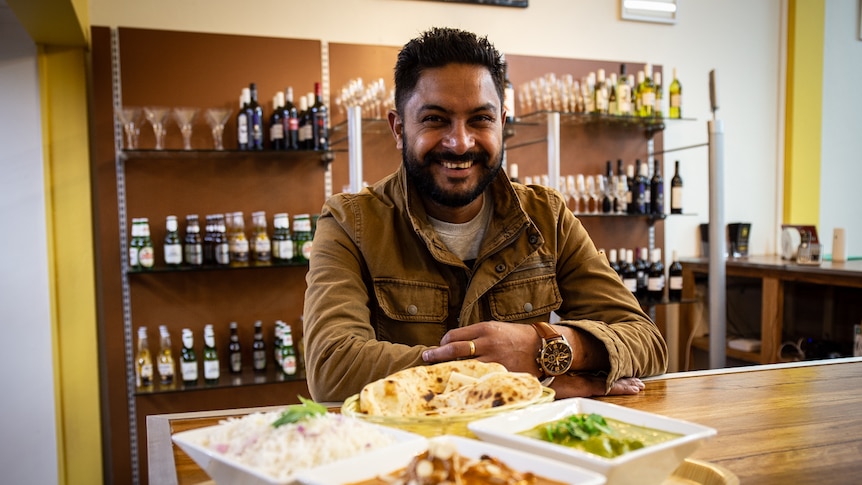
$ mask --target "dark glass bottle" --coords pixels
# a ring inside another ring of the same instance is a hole
[[[239,100],[239,110],[236,118],[237,124],[237,146],[239,150],[248,150],[250,145],[249,140],[249,114],[248,110],[249,106],[250,94],[249,88],[243,88]]]
[[[683,278],[683,269],[681,264],[678,259],[678,255],[676,249],[672,253],[672,262],[668,269],[668,299],[673,302],[678,302],[682,300]]]
[[[240,373],[242,370],[242,359],[241,346],[238,334],[238,326],[236,322],[231,322],[229,327],[230,329],[230,337],[228,349],[229,361],[229,369],[231,373]]]
[[[285,149],[285,128],[283,120],[284,114],[284,92],[277,92],[273,99],[273,108],[269,120],[269,129],[270,149],[279,151]]]
[[[637,269],[633,261],[633,250],[626,250],[626,255],[625,262],[622,269],[622,276],[624,285],[631,291],[633,295],[637,296]]]
[[[183,346],[181,352],[181,359],[180,368],[184,386],[192,386],[198,383],[198,363],[193,344],[194,339],[192,331],[185,327],[182,331],[182,340]]]
[[[647,293],[648,301],[652,303],[659,303],[664,299],[665,281],[665,268],[662,261],[660,248],[654,248],[652,253],[651,262],[648,272],[647,289]]]
[[[650,181],[650,210],[652,214],[664,214],[664,193],[663,178],[661,174],[660,163],[659,159],[654,159],[654,171],[652,179]]]
[[[258,320],[255,323],[254,329],[253,352],[253,367],[256,372],[260,372],[265,370],[267,361],[266,346],[263,336],[262,327],[262,322]]]
[[[298,109],[294,102],[293,87],[288,87],[285,91],[285,100],[283,120],[285,127],[285,148],[288,150],[299,150],[299,114]]]
[[[621,271],[621,267],[617,259],[617,249],[610,249],[608,255],[608,259],[610,267],[619,275]]]
[[[177,218],[173,215],[166,216],[166,233],[163,246],[164,258],[165,264],[169,266],[178,266],[182,263],[183,255],[182,245],[179,236]]]
[[[186,215],[186,226],[184,238],[183,257],[185,264],[192,266],[199,266],[203,264],[203,248],[198,217],[197,215]]]
[[[204,330],[203,368],[205,382],[210,384],[217,383],[220,377],[220,365],[215,340],[213,328],[211,324],[206,324]]]
[[[314,102],[309,108],[312,126],[312,143],[310,148],[314,150],[326,150],[329,148],[328,119],[328,110],[323,101],[322,91],[320,83],[316,82],[314,86]]]
[[[683,182],[679,172],[679,162],[678,159],[675,163],[675,171],[671,181],[670,203],[671,207],[671,214],[682,214],[683,212],[682,198],[683,194]]]
[[[249,119],[249,150],[264,150],[264,118],[263,109],[258,101],[258,91],[255,83],[250,83],[249,88],[250,96],[250,100],[246,111]]]
[[[639,249],[639,253],[634,262],[637,273],[637,281],[636,294],[639,301],[645,302],[647,298],[648,278],[648,273],[650,265],[649,260],[648,248],[644,247]]]
[[[649,182],[646,176],[646,164],[642,164],[639,158],[636,162],[634,179],[631,183],[632,201],[632,214],[647,214],[647,187],[649,186]]]

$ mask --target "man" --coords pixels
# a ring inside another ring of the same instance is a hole
[[[389,113],[389,125],[404,158],[398,171],[358,194],[338,194],[326,202],[319,219],[307,280],[304,319],[307,380],[314,400],[338,402],[360,391],[364,385],[407,367],[464,358],[500,362],[510,371],[529,372],[555,389],[557,397],[638,393],[644,385],[637,377],[662,373],[666,370],[667,348],[659,332],[615,274],[556,190],[511,183],[501,169],[505,115],[502,105],[506,65],[488,39],[455,29],[433,28],[405,45],[399,54],[395,70],[395,110]],[[561,318],[555,325],[548,325],[552,311]]]

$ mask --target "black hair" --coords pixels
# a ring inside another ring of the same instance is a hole
[[[434,27],[405,44],[399,53],[395,67],[394,79],[395,83],[395,105],[398,112],[403,113],[404,104],[415,88],[424,69],[442,67],[451,64],[479,65],[487,68],[492,78],[502,106],[506,74],[506,65],[501,55],[486,37],[480,37],[473,33],[453,28],[442,28]]]

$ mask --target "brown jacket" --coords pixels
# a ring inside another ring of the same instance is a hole
[[[553,311],[562,319],[556,323],[584,329],[606,344],[610,359],[606,386],[622,377],[655,375],[666,371],[667,347],[659,332],[592,242],[579,220],[567,208],[558,192],[539,186],[511,184],[503,171],[492,184],[494,212],[473,271],[446,248],[428,222],[422,203],[413,191],[406,192],[407,180],[404,168],[358,194],[337,194],[327,201],[318,220],[310,262],[304,308],[304,332],[307,379],[312,396],[316,401],[340,401],[358,392],[366,384],[404,368],[422,364],[421,351],[437,345],[448,329],[489,320],[520,322],[548,321]]]

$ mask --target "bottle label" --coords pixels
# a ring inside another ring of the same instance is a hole
[[[129,263],[130,267],[135,267],[139,266],[139,249],[136,247],[129,247]]]
[[[142,267],[147,268],[152,268],[154,264],[154,249],[150,246],[141,247],[138,255],[139,262]]]
[[[171,265],[177,265],[182,263],[182,245],[178,244],[165,244],[164,251],[165,263]]]
[[[288,260],[293,259],[294,255],[294,245],[293,240],[287,240],[278,242],[279,250],[278,249],[279,258],[283,260]]]
[[[219,362],[216,360],[204,360],[204,378],[209,380],[218,379],[219,377]]]
[[[683,284],[683,276],[669,276],[669,289],[674,290],[682,290]]]
[[[682,187],[672,187],[671,192],[671,209],[682,209],[682,191],[683,191]]]
[[[270,126],[270,140],[280,140],[284,139],[284,126],[280,123],[275,123]]]
[[[153,379],[153,368],[152,364],[143,364],[140,366],[139,377],[139,386],[144,387],[152,385]]]
[[[634,294],[637,290],[637,278],[623,278],[624,285]]]
[[[237,120],[238,138],[238,142],[240,145],[244,145],[248,144],[248,121],[246,115],[240,115]]]
[[[218,264],[230,264],[230,254],[229,247],[227,243],[221,243],[215,246],[215,259]]]
[[[241,353],[232,353],[230,356],[230,364],[232,372],[241,372],[242,366]]]
[[[297,370],[297,366],[296,357],[293,355],[287,355],[283,357],[282,364],[282,369],[285,375],[295,375]]]
[[[663,290],[665,286],[665,279],[663,275],[656,277],[649,277],[647,289],[651,292],[659,292]]]
[[[302,243],[301,250],[302,258],[306,260],[310,260],[310,258],[312,250],[312,242],[313,241],[309,240]]]
[[[160,376],[160,380],[162,384],[169,384],[173,382],[174,372],[174,367],[173,362],[160,362],[158,365],[158,371]]]
[[[677,93],[674,93],[670,95],[669,102],[669,106],[673,108],[679,108],[681,105],[681,95]]]
[[[198,368],[196,360],[191,362],[181,362],[181,370],[183,381],[188,382],[192,382],[197,381],[198,377]]]
[[[253,353],[253,366],[255,370],[261,370],[265,369],[266,365],[266,352],[263,350],[255,350]]]
[[[190,265],[201,265],[203,262],[203,253],[201,244],[187,244],[184,249],[185,253],[185,262]]]
[[[249,245],[248,240],[244,238],[234,238],[229,245],[230,259],[237,262],[247,262],[249,255]]]
[[[263,262],[270,261],[271,259],[271,242],[267,239],[259,239],[261,238],[255,240],[254,251],[255,260]]]

